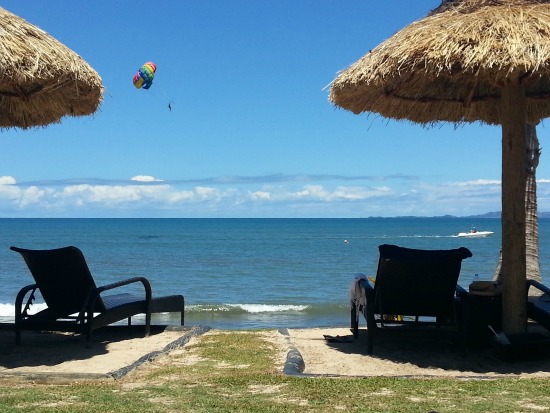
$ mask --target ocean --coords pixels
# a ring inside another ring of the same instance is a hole
[[[183,294],[186,300],[186,325],[200,325],[223,329],[345,327],[349,325],[349,287],[356,272],[375,275],[378,256],[378,244],[392,244],[412,248],[435,249],[466,247],[472,251],[474,257],[464,260],[459,283],[466,288],[472,280],[487,280],[492,277],[498,261],[501,242],[500,220],[484,218],[359,218],[355,219],[0,219],[0,322],[13,321],[15,297],[20,288],[34,282],[20,255],[9,250],[10,246],[43,249],[74,245],[82,250],[97,284],[102,285],[135,276],[145,276],[151,281],[154,295]],[[549,280],[550,236],[550,219],[539,219],[539,244],[543,281]],[[480,231],[494,231],[493,235],[485,238],[467,239],[457,237],[458,232],[468,232],[473,225]],[[178,316],[161,314],[152,319],[157,323],[177,324]],[[35,307],[44,306],[39,296]]]

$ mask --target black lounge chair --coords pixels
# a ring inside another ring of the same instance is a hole
[[[527,303],[527,317],[535,321],[550,331],[550,288],[534,280],[527,280],[527,287],[528,298]],[[539,290],[544,294],[537,296],[528,294],[531,287]]]
[[[86,336],[87,344],[91,341],[92,331],[128,318],[128,325],[131,325],[131,317],[138,314],[145,314],[145,336],[150,334],[151,313],[170,312],[181,312],[181,325],[184,325],[184,298],[181,294],[154,298],[149,281],[143,277],[136,277],[97,287],[82,253],[77,247],[70,246],[62,248],[46,250],[33,250],[14,247],[9,248],[21,254],[35,280],[35,284],[29,285],[21,289],[16,297],[15,308],[15,323],[16,343],[21,344],[21,330],[78,332]],[[47,308],[34,314],[29,313],[37,289],[46,303]],[[127,285],[122,294],[107,294],[113,290]],[[143,294],[134,292],[136,283],[141,285],[139,289],[143,288]],[[28,295],[27,302],[23,302]]]
[[[472,256],[471,252],[465,247],[448,250],[422,250],[405,248],[392,245],[379,245],[380,254],[376,279],[373,287],[367,279],[358,279],[359,284],[366,294],[366,307],[357,309],[357,301],[352,301],[351,326],[354,336],[358,338],[358,323],[357,310],[363,313],[367,322],[367,353],[372,355],[374,338],[381,327],[398,324],[431,324],[437,327],[451,325],[461,330],[461,315],[456,294],[462,288],[457,285],[462,260]]]

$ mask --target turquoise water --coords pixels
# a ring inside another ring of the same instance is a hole
[[[0,290],[0,319],[9,320],[13,315],[13,303],[18,290],[33,281],[20,256],[8,249],[12,245],[28,248],[54,248],[73,244],[83,250],[98,286],[133,276],[145,276],[151,281],[154,295],[182,293],[186,298],[186,324],[198,324],[227,329],[254,328],[347,326],[349,318],[348,289],[356,271],[375,275],[378,255],[378,245],[386,243],[415,248],[442,249],[464,246],[472,251],[473,257],[464,261],[459,283],[465,287],[475,278],[490,279],[496,267],[501,243],[500,219],[438,218],[368,218],[364,219],[0,219],[0,276],[3,284]],[[543,279],[548,279],[546,258],[550,256],[550,220],[541,219],[539,225],[541,268]],[[473,224],[479,230],[494,231],[494,236],[478,239],[460,239],[455,235],[469,230]],[[156,321],[176,324],[176,320],[161,314]]]

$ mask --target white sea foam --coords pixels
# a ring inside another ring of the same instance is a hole
[[[234,307],[239,307],[244,310],[251,313],[275,312],[296,311],[303,311],[309,307],[305,305],[276,305],[254,304],[235,304]]]
[[[14,322],[15,314],[15,306],[12,304],[4,304],[0,303],[0,322],[10,323]],[[48,307],[43,303],[36,303],[31,306],[29,310],[29,314],[34,314]],[[141,314],[133,316],[132,320],[137,322],[141,322],[145,320],[145,316]],[[163,319],[163,317],[167,317],[163,314],[155,314],[155,319]],[[113,324],[125,324],[126,320],[121,321]]]
[[[10,323],[14,322],[15,316],[15,305],[11,304],[0,303],[0,322]],[[45,303],[36,303],[31,306],[29,310],[29,314],[34,314],[46,308],[47,307]]]
[[[304,311],[310,307],[307,305],[279,305],[257,304],[221,304],[217,306],[213,305],[206,306],[194,305],[186,307],[187,311],[210,312],[212,311],[217,312],[217,311],[222,312],[240,310],[245,312],[254,314],[259,313],[271,313],[295,311]],[[15,315],[15,306],[12,304],[0,304],[0,318],[4,319],[13,319]],[[46,303],[37,303],[32,305],[29,311],[30,314],[34,314],[46,308]]]
[[[222,304],[218,305],[209,305],[205,306],[197,305],[188,306],[186,309],[192,312],[220,312],[241,311],[254,314],[261,313],[271,313],[295,311],[304,311],[310,307],[307,305],[279,305],[257,304]]]
[[[0,317],[15,317],[15,305],[11,304],[0,303]],[[44,303],[35,303],[30,307],[29,312],[30,314],[34,314],[46,308],[46,304]]]

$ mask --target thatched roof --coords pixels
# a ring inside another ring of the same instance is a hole
[[[59,122],[64,115],[74,116],[87,115],[95,112],[102,100],[103,92],[102,80],[95,70],[88,65],[80,56],[42,30],[20,18],[0,8],[0,128],[43,126],[53,122]]]
[[[440,6],[431,11],[428,15],[452,10],[464,13],[470,13],[482,7],[491,6],[509,5],[513,4],[517,5],[522,3],[526,4],[535,4],[550,3],[550,0],[526,0],[522,1],[506,0],[443,0]]]
[[[371,51],[336,78],[331,86],[330,100],[336,105],[356,113],[373,112],[389,118],[409,120],[420,123],[430,123],[440,121],[462,122],[481,121],[491,124],[501,124],[500,106],[499,102],[502,86],[509,81],[520,79],[525,86],[527,95],[526,120],[533,123],[550,116],[550,0],[446,0],[426,18],[409,25]]]

